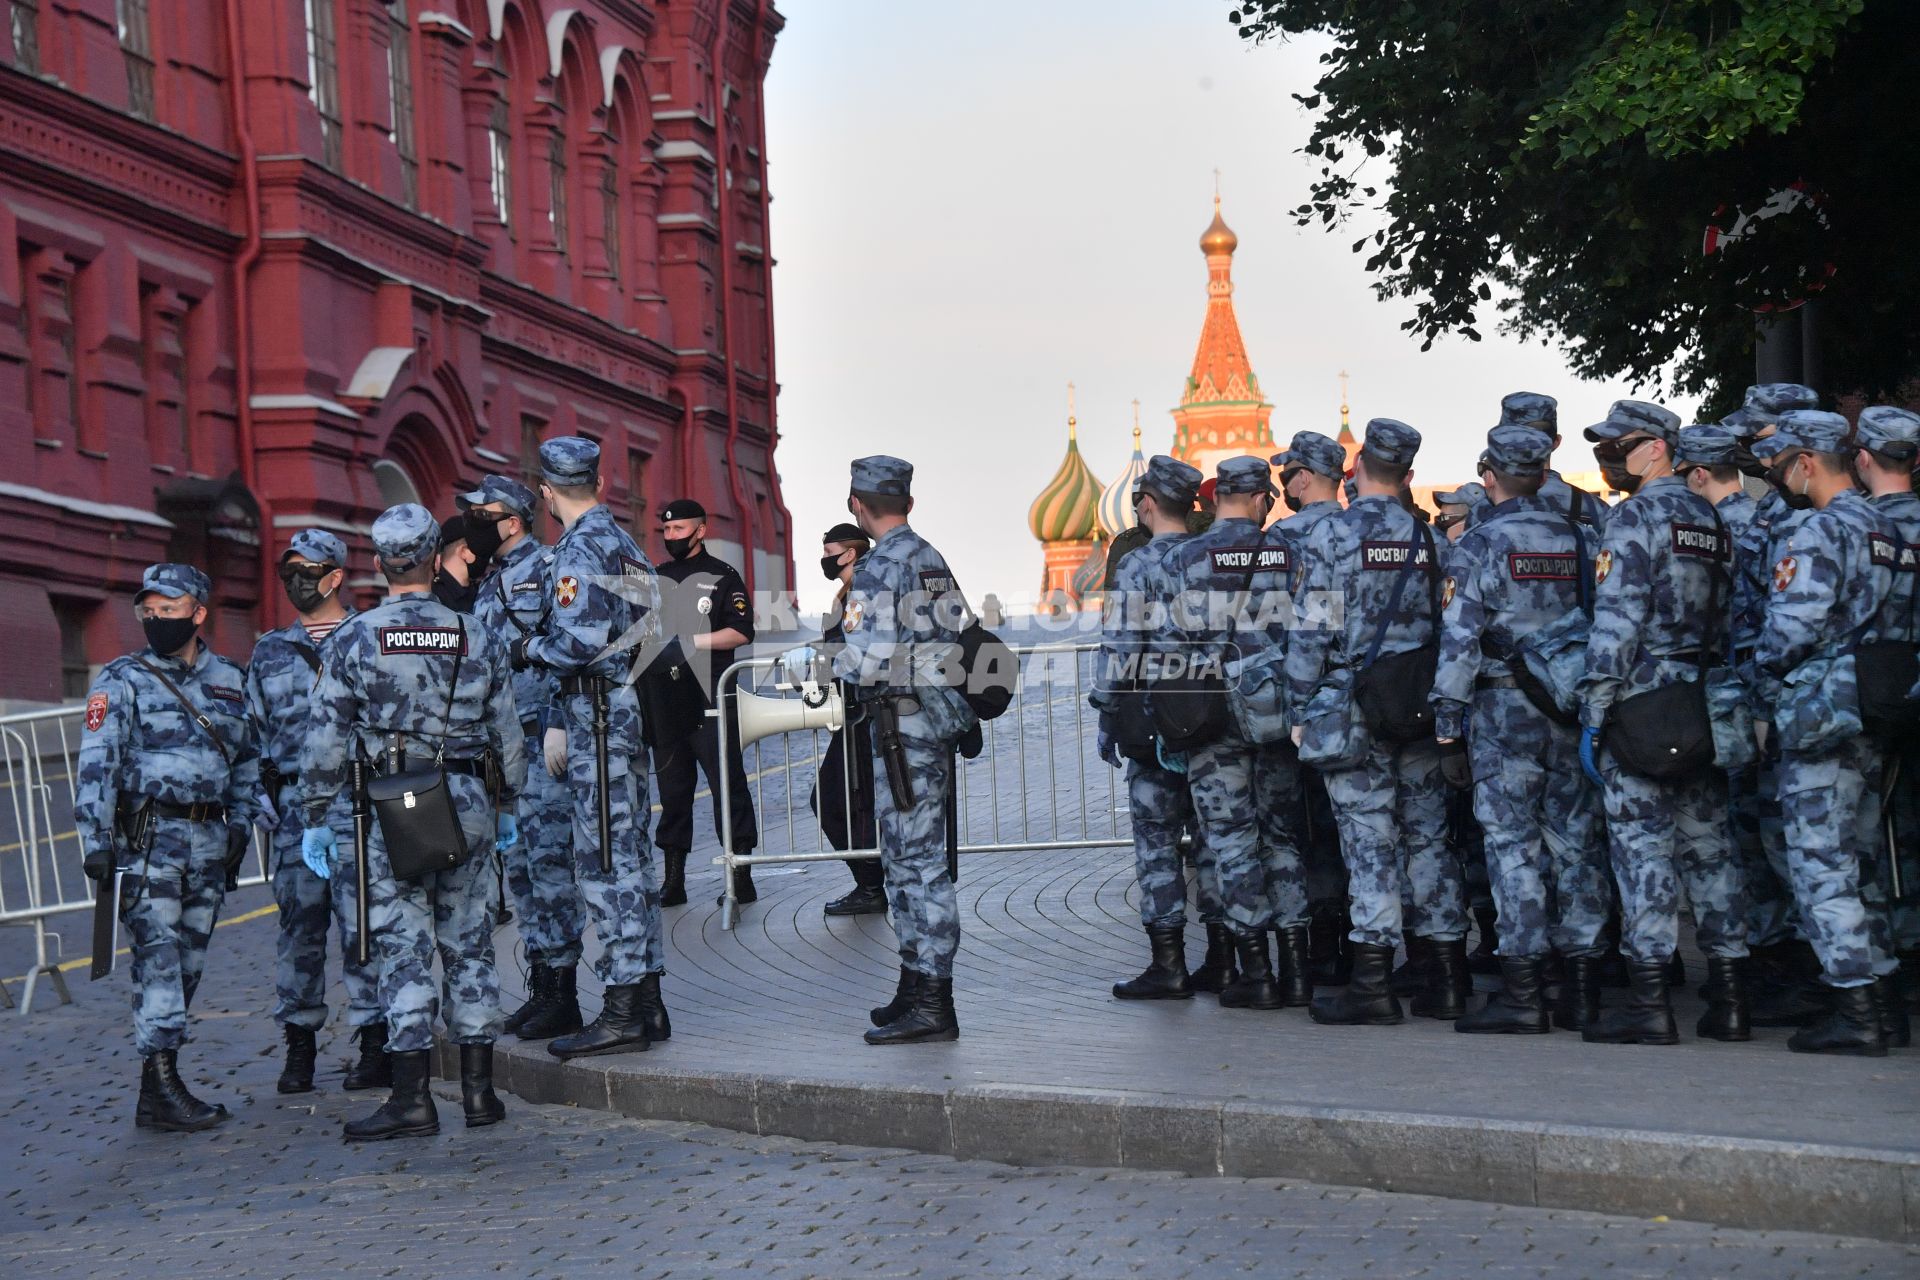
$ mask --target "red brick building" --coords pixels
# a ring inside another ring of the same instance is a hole
[[[792,527],[777,484],[762,81],[783,18],[760,0],[0,0],[0,697],[49,701],[83,692],[88,670],[140,642],[128,595],[145,563],[170,558],[201,564],[216,584],[212,641],[243,657],[257,632],[291,618],[271,568],[295,528],[319,524],[348,539],[361,592],[375,588],[366,529],[383,506],[414,497],[446,515],[454,492],[488,470],[532,476],[539,439],[581,433],[601,443],[610,503],[657,554],[657,510],[687,494],[709,507],[713,544],[763,590],[789,585]]]

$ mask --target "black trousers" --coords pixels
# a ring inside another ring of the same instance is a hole
[[[654,768],[662,811],[655,833],[655,845],[663,852],[689,853],[693,842],[693,807],[697,768],[709,787],[716,833],[720,830],[721,802],[717,722],[708,717],[696,730],[676,742],[655,749]],[[727,762],[733,827],[733,854],[750,853],[757,845],[757,830],[751,796],[737,739],[730,736]]]

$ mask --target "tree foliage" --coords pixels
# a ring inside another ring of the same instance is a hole
[[[1890,0],[1231,0],[1229,18],[1251,42],[1324,31],[1334,42],[1310,91],[1293,95],[1315,117],[1306,152],[1322,164],[1297,220],[1334,229],[1362,210],[1376,210],[1381,228],[1356,240],[1382,298],[1411,298],[1416,309],[1404,326],[1427,341],[1451,331],[1477,340],[1488,312],[1517,336],[1558,339],[1583,376],[1623,376],[1659,390],[1666,370],[1677,368],[1674,391],[1705,393],[1716,408],[1735,400],[1753,371],[1754,309],[1800,296],[1815,284],[1828,387],[1883,394],[1920,372],[1920,257],[1910,244],[1920,187],[1920,98],[1911,87],[1920,56],[1920,2]],[[1759,209],[1795,183],[1815,196],[1794,214],[1773,219],[1712,257],[1702,253],[1703,231]]]

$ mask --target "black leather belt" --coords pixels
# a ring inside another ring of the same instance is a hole
[[[604,677],[588,674],[562,676],[559,683],[559,691],[564,696],[586,695],[591,696],[609,687],[610,682]]]
[[[443,759],[436,766],[429,756],[418,760],[408,759],[406,770],[437,768],[449,775],[464,775],[485,779],[485,757]],[[373,770],[378,775],[385,776],[388,772],[383,762]]]
[[[223,803],[205,802],[182,805],[156,799],[151,801],[152,812],[156,817],[198,823],[220,823],[225,821],[227,811]]]
[[[1476,677],[1474,687],[1476,691],[1499,689],[1520,689],[1520,684],[1516,677],[1510,675],[1504,676],[1483,676]]]

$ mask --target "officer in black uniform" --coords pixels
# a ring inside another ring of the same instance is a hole
[[[654,841],[665,855],[662,906],[685,904],[684,866],[693,841],[692,813],[696,762],[711,791],[716,831],[721,823],[717,721],[708,716],[719,676],[735,659],[735,650],[751,643],[754,634],[752,606],[738,571],[705,550],[706,511],[693,499],[677,499],[661,510],[662,535],[667,557],[657,567],[661,587],[664,634],[672,638],[644,676],[643,702],[662,809]],[[727,755],[734,854],[749,854],[757,844],[757,829],[736,731],[730,735]],[[744,905],[758,898],[749,867],[735,871],[736,899]]]

